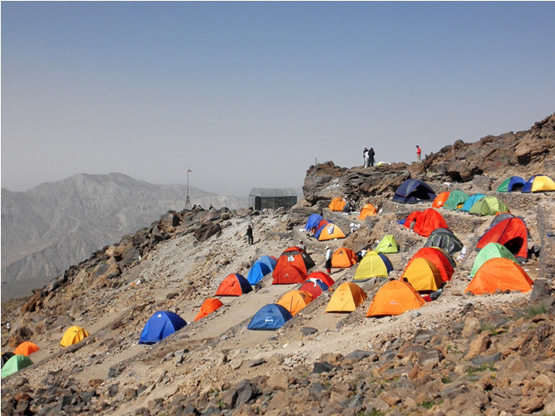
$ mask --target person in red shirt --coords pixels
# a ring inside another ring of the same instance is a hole
[[[421,149],[418,144],[417,146],[416,144],[417,152],[417,157],[418,161],[421,161]]]

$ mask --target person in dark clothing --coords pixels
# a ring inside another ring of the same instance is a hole
[[[369,165],[370,167],[374,166],[375,160],[375,153],[373,148],[371,147],[368,152],[369,158]]]
[[[252,225],[248,225],[246,233],[247,239],[248,244],[251,245],[253,244],[253,230],[251,226]]]

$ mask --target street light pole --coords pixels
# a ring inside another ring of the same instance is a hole
[[[191,207],[189,193],[189,175],[192,171],[188,168],[187,173],[187,177],[186,194],[185,209],[190,209]]]

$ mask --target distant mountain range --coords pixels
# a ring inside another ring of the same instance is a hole
[[[2,253],[2,285],[4,291],[6,282],[29,280],[46,282],[63,272],[66,268],[87,258],[95,251],[106,245],[119,241],[123,235],[133,233],[139,229],[147,226],[169,210],[181,210],[185,208],[186,189],[184,185],[161,186],[134,179],[119,172],[105,175],[78,174],[58,182],[44,183],[24,192],[12,192],[2,187],[1,223],[2,227],[1,243]],[[211,204],[216,208],[227,207],[231,209],[247,207],[248,200],[214,194],[189,186],[190,203],[196,203],[206,208]]]

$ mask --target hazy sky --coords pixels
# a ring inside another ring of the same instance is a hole
[[[377,161],[414,161],[416,143],[428,154],[459,139],[474,142],[485,135],[524,130],[555,111],[555,2],[422,3],[326,2],[215,3],[81,2],[1,2],[2,90],[1,140],[2,187],[22,191],[43,182],[60,180],[77,173],[122,173],[156,184],[185,183],[187,167],[191,168],[190,184],[207,191],[242,197],[253,187],[301,187],[308,167],[317,159],[349,167],[362,164],[362,148],[374,146]]]

